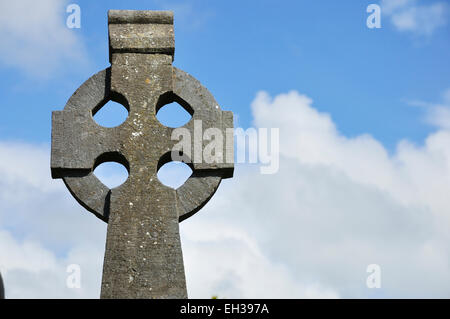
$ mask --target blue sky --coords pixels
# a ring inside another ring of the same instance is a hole
[[[420,144],[432,128],[423,121],[423,108],[409,106],[408,101],[420,100],[438,103],[442,92],[449,86],[450,68],[448,53],[450,48],[449,25],[437,28],[431,36],[398,31],[387,16],[382,16],[382,29],[368,29],[366,7],[374,1],[261,1],[256,2],[212,1],[177,2],[173,1],[77,1],[81,8],[81,29],[70,29],[79,40],[85,51],[81,60],[62,59],[49,73],[44,69],[37,69],[37,74],[30,74],[26,70],[5,66],[1,67],[1,92],[5,112],[0,119],[0,136],[4,139],[48,143],[50,136],[50,111],[62,108],[73,91],[92,74],[108,66],[107,25],[106,11],[111,8],[122,9],[175,9],[176,56],[174,64],[198,78],[215,96],[221,105],[238,115],[239,125],[243,127],[253,126],[249,105],[259,90],[265,90],[274,95],[296,89],[309,95],[318,110],[330,113],[342,133],[353,136],[363,133],[371,134],[392,150],[400,139],[407,138]],[[60,9],[60,27],[64,28],[68,14]]]
[[[235,178],[224,180],[214,196],[200,212],[180,224],[180,228],[189,296],[207,298],[213,295],[228,298],[309,298],[450,297],[450,196],[450,4],[448,0],[263,1],[104,1],[18,0],[0,2],[0,91],[3,112],[0,118],[0,271],[4,277],[7,298],[98,298],[102,273],[106,224],[84,210],[70,195],[61,180],[52,180],[50,174],[51,111],[61,110],[74,91],[93,74],[109,66],[108,55],[107,9],[175,10],[175,66],[191,74],[212,92],[222,109],[233,111],[237,127],[279,128],[279,170],[273,174],[261,174],[257,165],[235,165]],[[66,284],[67,268],[71,264],[80,265],[83,279],[81,289],[69,289]],[[368,29],[366,7],[372,3],[381,5],[381,29]],[[66,8],[72,2],[81,7],[81,29],[68,29]],[[367,288],[367,266],[380,265],[382,286],[378,289]],[[128,175],[113,168],[98,172],[104,182],[115,185]],[[103,119],[110,123],[126,115],[118,105]],[[168,111],[164,118],[181,122],[185,117]],[[179,178],[179,172],[167,171],[168,180]]]

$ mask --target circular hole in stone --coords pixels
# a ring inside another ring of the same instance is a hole
[[[176,102],[172,102],[161,107],[157,112],[156,116],[159,122],[165,126],[173,128],[181,127],[182,126],[189,122],[192,116],[186,109]]]
[[[109,162],[104,162],[96,167],[94,171],[95,176],[106,186],[111,189],[119,186],[124,183],[127,179],[129,175],[128,171],[125,166],[119,163],[111,161],[107,161]]]
[[[93,113],[93,117],[96,123],[104,127],[109,127],[109,128],[118,126],[124,122],[128,116],[128,110],[121,104],[113,101],[109,101]]]
[[[192,175],[192,169],[186,164],[182,162],[176,161],[171,161],[161,166],[158,171],[157,176],[160,182],[166,186],[176,189],[183,185],[188,178]]]

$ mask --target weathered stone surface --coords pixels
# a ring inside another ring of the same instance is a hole
[[[194,137],[194,121],[202,120],[201,135],[207,128],[217,128],[223,131],[233,127],[232,113],[223,111],[208,90],[188,74],[172,66],[173,52],[173,14],[166,12],[142,11],[109,11],[110,59],[112,66],[92,76],[70,98],[63,111],[54,111],[52,119],[52,143],[51,166],[53,178],[62,178],[71,193],[81,205],[108,223],[101,298],[187,298],[178,222],[187,218],[203,207],[216,191],[222,179],[232,177],[234,163],[189,163],[194,174],[177,190],[167,187],[159,181],[156,174],[160,166],[171,160],[171,153],[176,142],[170,139],[174,129],[162,125],[156,118],[157,111],[165,104],[176,101],[192,114],[192,119],[184,126]],[[115,161],[121,163],[128,169],[129,177],[122,185],[110,190],[93,175],[94,168],[105,161]],[[129,110],[129,116],[122,125],[112,128],[100,127],[93,119],[93,115],[110,99],[122,104]],[[224,143],[223,153],[234,147]],[[206,146],[204,140],[199,147]]]
[[[173,58],[175,46],[174,42],[173,13],[169,11],[144,11],[122,10],[110,10],[108,14],[110,47],[110,59],[112,53],[128,52],[141,53],[160,53],[169,55]]]
[[[134,10],[108,10],[108,23],[111,24],[166,24],[173,25],[174,20],[173,11],[156,11]]]

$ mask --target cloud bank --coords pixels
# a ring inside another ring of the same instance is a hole
[[[67,15],[66,10],[67,1],[55,0],[44,0],[40,1],[23,0],[19,1],[0,1],[0,35],[2,39],[2,45],[0,49],[0,63],[8,67],[12,67],[20,70],[25,74],[40,78],[46,78],[50,76],[66,63],[73,64],[85,64],[87,60],[84,46],[77,33],[76,29],[69,29],[65,24]]]
[[[450,297],[450,232],[450,129],[439,125],[420,147],[404,140],[391,155],[379,141],[367,134],[350,138],[341,134],[329,114],[319,112],[309,97],[294,91],[273,97],[264,92],[258,93],[251,106],[256,127],[280,127],[280,171],[275,175],[261,175],[257,167],[242,165],[236,168],[235,178],[224,181],[215,196],[200,212],[181,224],[182,239],[189,295],[193,298],[217,296],[227,298],[284,298]],[[98,297],[106,226],[77,205],[59,181],[50,180],[48,147],[2,142],[0,148],[0,268],[3,273],[8,297]],[[66,268],[69,263],[80,264],[82,271],[82,290],[65,288]],[[381,269],[381,289],[367,289],[368,264],[378,264]]]

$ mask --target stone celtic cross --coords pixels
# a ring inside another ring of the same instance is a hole
[[[192,118],[184,127],[194,134],[194,122],[202,121],[202,133],[209,128],[220,129],[225,134],[226,128],[233,128],[233,116],[231,112],[221,110],[211,93],[190,75],[172,66],[174,47],[173,14],[167,11],[134,11],[110,10],[108,14],[110,57],[111,67],[97,73],[80,86],[68,101],[63,111],[55,111],[52,115],[52,134],[51,169],[53,178],[61,178],[71,193],[81,205],[108,224],[101,293],[101,298],[187,298],[185,277],[179,230],[179,222],[191,216],[204,206],[217,190],[222,178],[232,178],[234,163],[193,161],[183,155],[193,172],[189,179],[176,190],[163,185],[157,178],[157,171],[163,165],[172,160],[174,147],[178,141],[170,139],[174,129],[163,125],[156,119],[156,114],[161,107],[172,102],[177,102],[191,114]],[[123,164],[129,172],[128,179],[121,185],[112,189],[108,188],[92,173],[97,166],[109,160]],[[114,128],[101,127],[93,119],[93,115],[111,99],[127,107],[129,114],[124,123]],[[224,144],[222,153],[232,153],[234,145]],[[192,148],[205,147],[206,141],[193,142]]]

